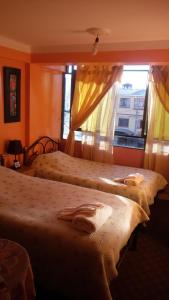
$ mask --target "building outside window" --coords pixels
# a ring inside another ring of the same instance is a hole
[[[126,65],[123,67],[123,71],[121,83],[121,87],[119,93],[119,103],[118,108],[116,112],[116,123],[115,130],[114,145],[119,146],[140,148],[144,148],[145,141],[146,137],[145,133],[146,133],[145,127],[146,115],[146,102],[145,100],[147,84],[148,84],[148,77],[149,65]],[[121,98],[126,98],[130,99],[130,107],[122,107],[120,104]],[[124,127],[124,121],[118,121],[122,119],[128,119],[128,126]]]

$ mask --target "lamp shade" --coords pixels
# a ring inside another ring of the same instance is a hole
[[[22,145],[20,140],[10,140],[8,144],[7,151],[7,153],[16,155],[17,154],[21,154],[23,151]]]

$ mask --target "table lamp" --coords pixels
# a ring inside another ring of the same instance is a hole
[[[23,153],[23,150],[22,145],[20,140],[10,140],[7,147],[7,153],[15,155],[14,163],[12,167],[13,168],[15,169],[20,168],[21,165],[20,164],[19,159],[18,161],[16,156],[19,154]]]

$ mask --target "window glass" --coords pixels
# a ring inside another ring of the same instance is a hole
[[[122,97],[120,98],[120,102],[119,106],[122,107],[130,108],[130,98],[126,98]]]
[[[134,98],[134,108],[137,109],[144,109],[145,93],[142,97],[138,97]]]
[[[129,123],[129,119],[121,118],[119,118],[118,125],[120,127],[128,127]]]
[[[144,112],[145,104],[145,100],[146,90],[148,82],[148,76],[149,66],[145,65],[135,66],[137,65],[128,65],[130,66],[125,65],[123,68],[123,72],[121,81],[121,85],[119,93],[119,102],[117,106],[116,115],[115,137],[114,141],[114,145],[124,146],[129,147],[144,148],[145,136],[142,136],[142,132],[144,132],[144,123],[145,110]],[[120,135],[126,136],[125,138]]]
[[[71,101],[71,74],[65,74],[64,77],[64,83],[65,81],[64,90],[64,103],[63,124],[63,138],[67,138],[69,131],[70,123],[70,119]]]

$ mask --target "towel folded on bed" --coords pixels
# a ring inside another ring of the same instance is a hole
[[[66,208],[59,212],[58,214],[58,218],[61,219],[68,221],[72,221],[72,223],[73,227],[81,231],[84,231],[88,233],[91,233],[98,230],[107,220],[111,215],[112,213],[112,208],[109,206],[99,202],[95,202],[97,203],[90,203],[81,205],[77,207],[72,207]]]
[[[134,186],[135,186],[139,184],[143,181],[144,181],[144,176],[142,174],[138,173],[132,173],[134,174],[129,174],[128,176],[121,178],[114,178],[113,180],[116,182],[123,183],[127,185]]]

